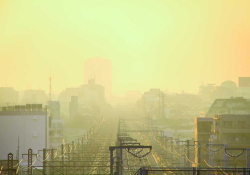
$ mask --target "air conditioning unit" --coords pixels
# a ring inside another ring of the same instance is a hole
[[[33,120],[37,120],[37,116],[33,116]]]

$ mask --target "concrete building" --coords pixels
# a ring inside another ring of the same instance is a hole
[[[71,101],[69,105],[70,117],[71,118],[79,117],[78,116],[78,96],[71,96]]]
[[[50,144],[49,142],[49,147],[52,148],[56,148],[63,143],[64,135],[64,121],[61,117],[60,114],[60,102],[58,101],[52,101],[51,100],[49,109],[50,119],[49,137]]]
[[[216,99],[211,106],[208,111],[206,115],[206,117],[210,117],[211,118],[215,117],[216,114],[250,114],[250,101],[241,97],[234,97],[236,98],[224,99]]]
[[[242,148],[250,147],[250,114],[219,114],[221,115],[216,115],[214,119],[215,123],[213,129],[213,133],[215,136],[213,140],[214,143],[219,143],[228,144],[230,148],[231,147],[244,147]]]
[[[246,148],[250,148],[250,114],[219,114],[221,115],[216,115],[214,119],[213,134],[212,140],[213,144],[222,144],[227,145],[228,148],[235,148],[239,149],[241,148],[245,149]],[[242,155],[236,158],[237,162],[236,162],[231,158],[229,161],[228,165],[231,166],[237,166],[241,167],[242,165],[246,165],[246,150]],[[236,155],[242,152],[242,150],[237,150],[235,151],[230,151],[230,154],[235,155]],[[215,160],[213,161],[219,162],[219,160]]]
[[[195,140],[198,141],[209,141],[210,137],[210,136],[212,133],[212,128],[214,120],[213,118],[206,118],[200,117],[196,117],[195,120]]]
[[[51,101],[50,104],[49,108],[50,116],[51,117],[54,119],[59,119],[60,117],[60,102],[58,101]]]
[[[202,99],[202,100],[207,101],[213,101],[217,99],[228,98],[234,97],[238,90],[238,88],[235,82],[228,80],[223,82],[222,82],[220,86],[215,86],[215,84],[210,84],[203,86],[205,85],[200,86],[199,90],[199,94]]]
[[[84,84],[88,84],[88,81],[91,79],[95,79],[96,83],[102,85],[105,89],[105,95],[109,100],[112,94],[112,63],[108,59],[104,59],[96,58],[94,59],[89,59],[84,62]]]
[[[143,93],[142,95],[142,99],[139,101],[142,103],[140,103],[144,116],[147,117],[154,119],[161,118],[163,114],[162,110],[159,108],[162,107],[162,103],[161,96],[162,93],[160,89],[151,89],[148,91]]]
[[[19,92],[15,90],[13,89],[15,88],[9,87],[0,87],[0,106],[3,106],[14,105],[18,104],[19,100]]]
[[[48,144],[48,125],[47,112],[46,108],[42,108],[41,106],[33,105],[28,105],[24,106],[14,106],[2,109],[0,112],[0,121],[1,125],[0,130],[0,136],[1,140],[0,145],[0,159],[6,159],[8,153],[13,153],[14,159],[22,159],[22,154],[27,154],[29,148],[33,149],[33,153],[36,154],[38,153],[38,150],[42,150],[43,148],[47,148]],[[17,144],[19,139],[19,145]]]
[[[227,162],[224,160],[225,154],[225,148],[229,148],[240,149],[250,148],[250,114],[219,114],[212,118],[195,118],[195,138],[196,144],[199,144],[201,146],[196,148],[195,153],[196,162],[198,162],[200,166],[208,166],[201,160],[205,159],[209,162],[209,157],[213,159],[212,161],[215,165],[224,166],[227,164],[232,167],[246,165],[246,154],[243,154],[239,157],[237,157],[237,163],[231,159]],[[242,150],[234,150],[229,152],[231,153],[229,154],[236,155],[242,152]],[[210,147],[211,150],[215,150],[212,152],[207,149],[201,147]],[[205,146],[209,143],[215,146]],[[213,153],[215,156],[212,156]]]
[[[86,113],[91,113],[94,111],[100,111],[104,106],[106,102],[105,99],[105,93],[104,88],[102,85],[98,84],[96,84],[94,79],[92,79],[88,81],[88,84],[81,85],[80,87],[76,88],[68,88],[59,94],[59,101],[63,103],[68,103],[68,105],[71,101],[71,97],[74,96],[78,96],[78,102],[79,104],[78,113],[81,114],[88,112]],[[69,105],[68,108],[66,109],[69,109]]]

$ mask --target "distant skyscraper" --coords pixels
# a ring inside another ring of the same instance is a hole
[[[94,59],[89,59],[84,62],[84,84],[88,84],[88,80],[93,79],[95,79],[96,84],[98,84],[102,85],[105,89],[105,94],[108,99],[111,96],[112,92],[112,63],[108,59],[104,59],[96,58]]]
[[[69,113],[71,118],[79,117],[78,116],[78,96],[71,96],[71,100],[69,108]]]

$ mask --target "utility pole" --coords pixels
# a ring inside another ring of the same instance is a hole
[[[165,121],[165,111],[164,104],[165,106],[164,101],[164,92],[162,92],[162,116]]]
[[[61,144],[61,156],[62,154],[61,159],[62,159],[61,162],[62,160],[61,169],[62,173],[60,174],[64,175],[64,165],[65,167],[64,162],[64,146],[65,145]]]
[[[19,162],[19,153],[20,149],[19,140],[19,134],[18,137],[18,149],[17,153],[18,151],[17,155],[17,159]]]
[[[161,102],[160,97],[161,99],[161,92],[159,88],[159,120],[161,117]]]
[[[50,76],[48,77],[49,81],[49,96],[48,105],[50,105],[52,98],[52,78],[55,78],[51,76],[51,69],[50,71]]]
[[[43,148],[43,175],[46,175],[46,152],[47,152],[46,148]],[[53,156],[53,155],[52,154],[52,156]]]
[[[32,164],[32,157],[33,153],[32,149],[29,149],[28,152],[28,173],[26,174],[31,175],[32,175],[32,166],[31,168]]]
[[[14,174],[13,169],[13,155],[14,154],[10,153],[8,155],[8,175],[13,175]]]
[[[190,157],[189,152],[190,154],[189,146],[190,144],[188,139],[187,141],[187,155],[188,161],[187,162],[187,166],[190,167],[190,162],[189,164]]]
[[[22,153],[22,157],[25,155],[29,156],[28,157],[28,164],[27,175],[32,175],[33,171],[32,173],[32,159],[33,157],[31,156],[36,156],[37,159],[37,154],[33,154],[33,150],[31,148],[29,149],[28,150],[28,154],[23,154]]]

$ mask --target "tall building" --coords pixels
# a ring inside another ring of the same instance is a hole
[[[70,118],[73,118],[78,117],[78,96],[71,96],[71,101],[69,106],[69,110]]]
[[[108,99],[109,99],[112,93],[112,63],[108,59],[104,59],[97,58],[93,59],[89,59],[84,62],[84,84],[88,84],[88,80],[93,79],[95,79],[97,85],[98,84],[99,84],[103,86],[105,90],[105,94]]]
[[[50,104],[49,108],[50,112],[50,117],[49,115],[50,120],[49,137],[49,142],[50,140],[49,147],[52,148],[56,148],[63,143],[64,135],[64,120],[61,118],[60,113],[60,102],[58,101],[51,101]]]
[[[50,116],[55,119],[61,118],[60,117],[60,102],[58,101],[52,101],[51,100],[49,109],[50,111]]]

